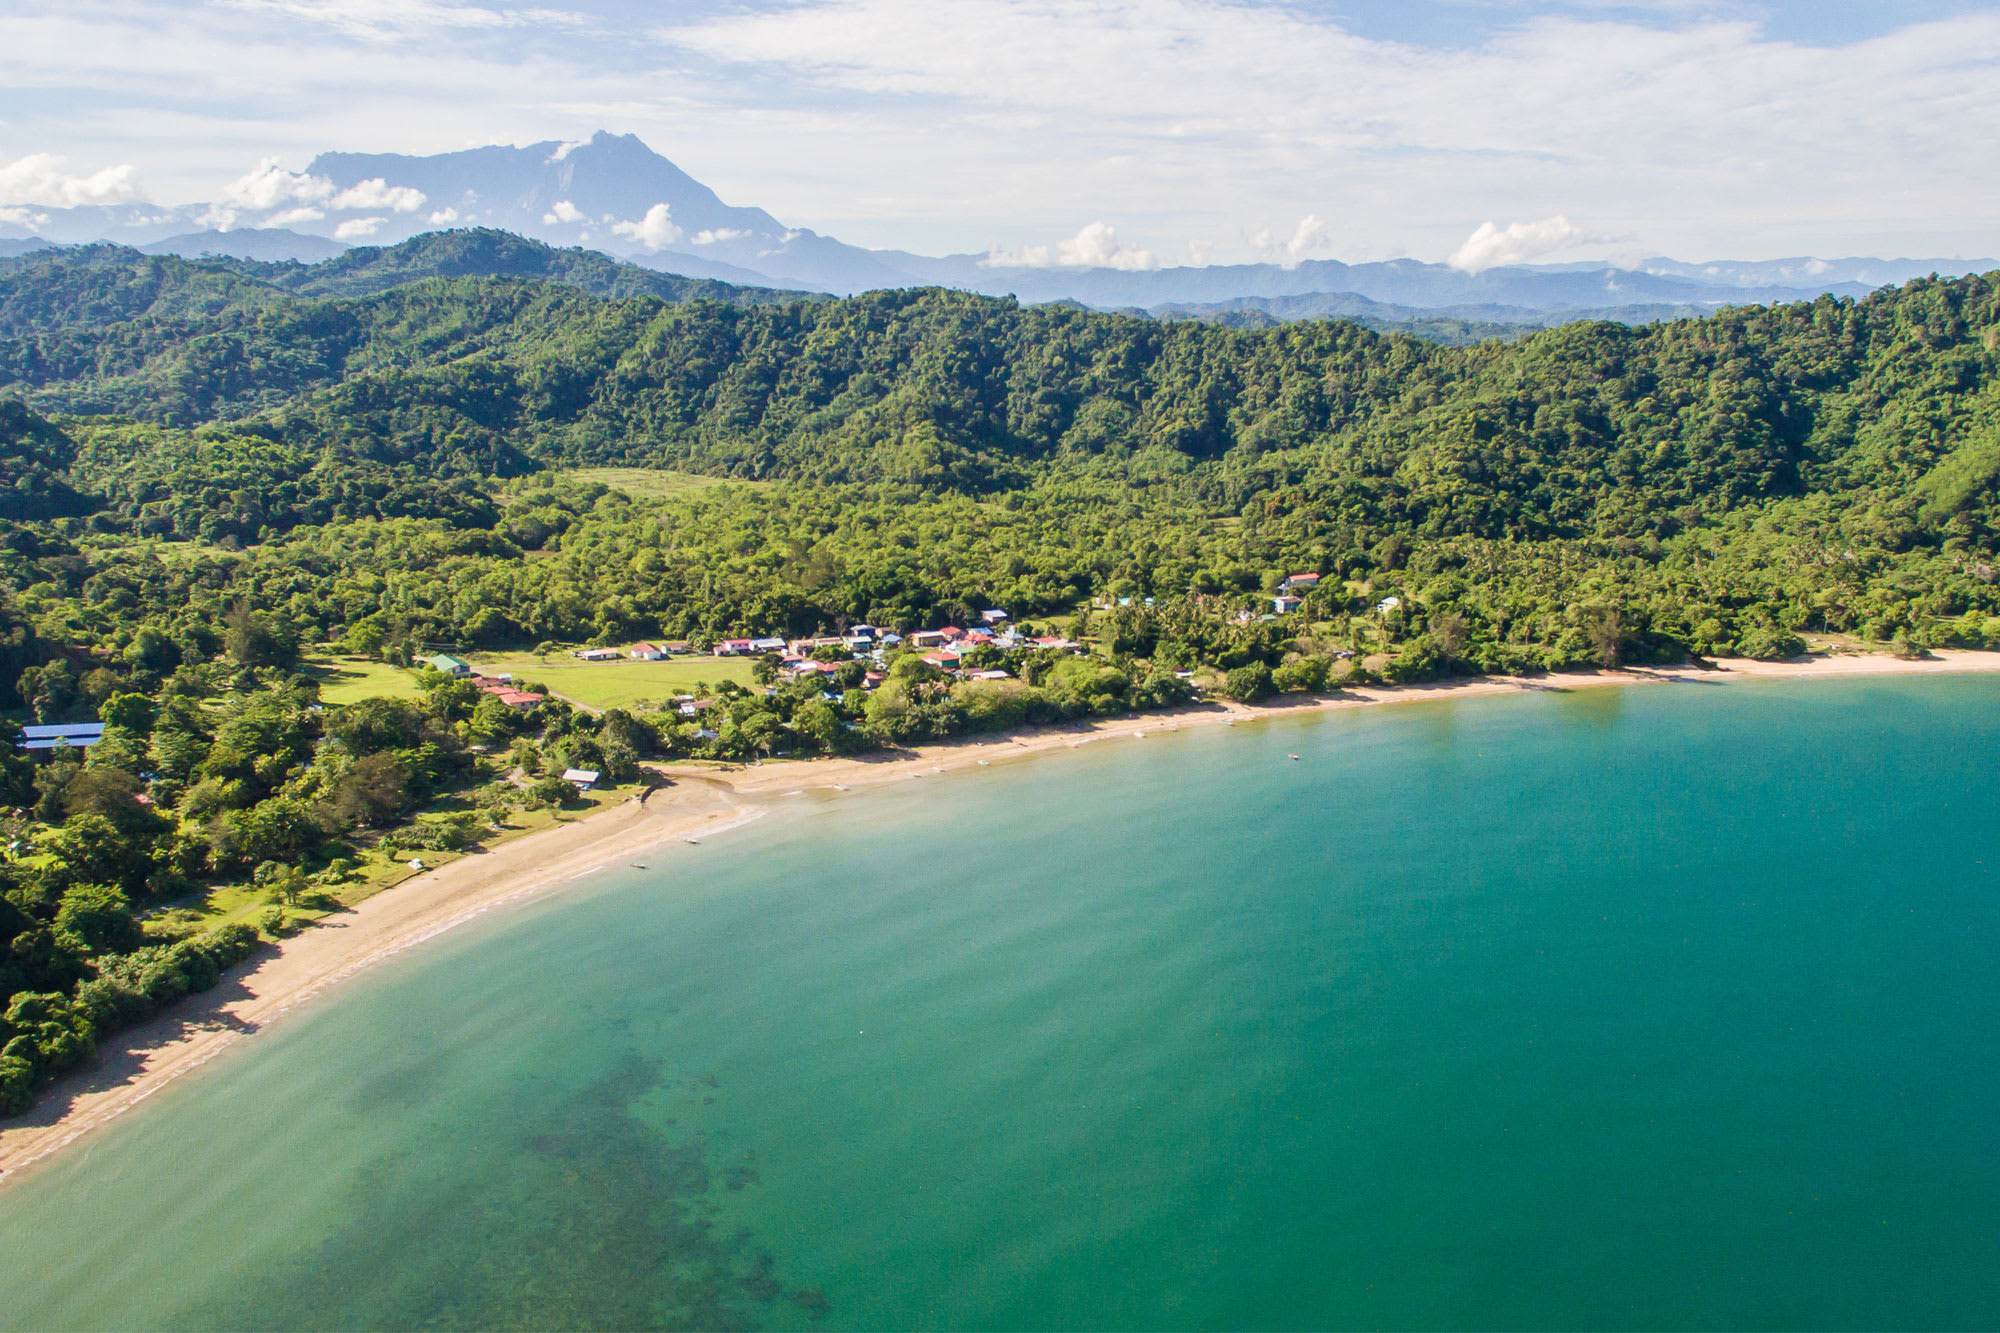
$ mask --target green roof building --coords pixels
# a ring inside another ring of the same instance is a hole
[[[471,675],[471,665],[465,661],[447,654],[440,654],[424,659],[427,665],[447,675],[455,677]]]

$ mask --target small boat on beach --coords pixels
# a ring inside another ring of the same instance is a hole
[[[1291,753],[1286,757],[1290,760],[1295,761],[1300,761],[1301,756],[1295,753]]]

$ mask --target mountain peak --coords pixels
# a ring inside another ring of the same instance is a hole
[[[424,157],[390,154],[325,153],[314,159],[305,174],[330,182],[340,193],[334,199],[383,200],[409,214],[422,213],[430,225],[478,225],[503,228],[561,244],[587,244],[626,252],[686,250],[747,239],[766,246],[780,243],[787,230],[763,210],[733,207],[638,137],[599,131],[587,139],[477,148]],[[374,226],[409,233],[393,213]]]

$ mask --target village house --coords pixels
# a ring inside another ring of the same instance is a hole
[[[103,723],[77,723],[26,726],[21,729],[23,738],[18,747],[27,751],[51,751],[66,746],[80,751],[102,740],[105,727]]]
[[[1303,603],[1300,598],[1288,595],[1280,595],[1273,598],[1273,606],[1276,613],[1281,615],[1290,613],[1298,609]]]
[[[425,664],[449,677],[464,677],[472,674],[472,669],[469,663],[455,656],[447,654],[439,654],[424,659]]]
[[[982,621],[989,626],[996,625],[1009,619],[1009,615],[1005,610],[997,609],[988,609],[981,612]]]
[[[1321,575],[1314,573],[1298,573],[1290,575],[1284,579],[1281,585],[1281,590],[1290,591],[1301,589],[1309,590],[1317,587],[1321,580]]]
[[[586,793],[592,790],[600,779],[601,773],[595,770],[567,769],[562,775],[563,780],[572,784],[581,793]]]
[[[617,650],[609,648],[582,649],[574,653],[574,657],[587,662],[603,662],[620,660],[620,654]]]
[[[546,696],[540,693],[517,690],[513,685],[511,674],[497,677],[472,676],[469,681],[483,693],[494,696],[503,704],[519,712],[531,711],[545,701]]]
[[[632,659],[642,661],[657,661],[664,660],[668,653],[662,648],[649,642],[642,642],[632,645],[628,650],[628,654]]]
[[[843,664],[821,662],[810,659],[800,659],[787,664],[783,669],[795,677],[817,675],[830,675],[838,671]]]
[[[673,655],[687,655],[690,651],[690,644],[686,641],[668,641],[659,645],[666,654]]]
[[[1389,596],[1378,602],[1375,608],[1377,614],[1385,616],[1399,609],[1403,605],[1399,596]]]
[[[906,638],[912,647],[919,649],[938,646],[946,641],[946,633],[942,630],[923,630],[913,632]]]
[[[714,648],[714,655],[718,657],[744,655],[755,652],[755,640],[747,638],[721,640]]]

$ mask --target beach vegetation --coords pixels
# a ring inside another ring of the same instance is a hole
[[[1241,703],[1256,703],[1277,692],[1275,673],[1269,665],[1263,662],[1254,662],[1231,670],[1226,674],[1222,691],[1226,697]]]

